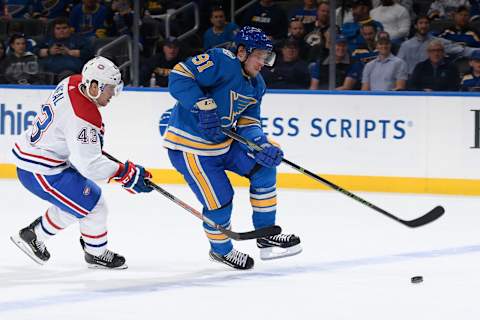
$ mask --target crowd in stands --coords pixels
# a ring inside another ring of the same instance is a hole
[[[181,41],[174,36],[165,37],[165,29],[158,17],[193,1],[173,0],[140,0],[140,85],[148,87],[167,87],[170,70],[187,57],[217,47],[235,50],[234,37],[239,28],[245,25],[258,27],[265,31],[272,40],[277,54],[277,61],[273,67],[263,69],[262,74],[269,88],[290,89],[329,89],[330,49],[335,58],[336,90],[480,91],[480,0],[353,0],[337,1],[335,26],[330,26],[330,6],[327,0],[280,1],[260,0],[245,10],[231,22],[229,1],[207,0],[194,1],[200,8],[200,29],[196,34]],[[69,75],[80,72],[83,63],[94,55],[101,46],[120,36],[132,37],[134,24],[132,4],[131,0],[0,0],[0,83],[23,84],[54,84]],[[172,35],[182,34],[193,26],[193,13],[186,11],[174,16],[171,27]],[[336,32],[335,45],[330,44],[330,32]],[[236,8],[246,4],[248,0],[236,0]],[[108,58],[117,59],[114,54]]]

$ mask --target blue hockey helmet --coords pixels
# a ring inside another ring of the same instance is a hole
[[[235,39],[236,46],[242,45],[246,48],[247,54],[251,54],[255,49],[264,50],[269,52],[265,61],[265,65],[272,66],[275,60],[275,52],[273,52],[273,46],[272,42],[262,30],[258,28],[249,26],[245,26],[236,34]]]

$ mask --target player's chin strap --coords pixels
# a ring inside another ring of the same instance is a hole
[[[422,226],[431,222],[437,219],[443,215],[445,211],[442,206],[437,206],[421,217],[411,220],[404,220],[392,214],[362,198],[339,186],[323,178],[300,166],[284,158],[281,161],[294,169],[335,190],[357,201],[382,214],[404,225],[412,228]],[[260,151],[264,149],[253,142],[226,128],[222,128],[222,132],[227,136],[247,146],[253,151]]]
[[[154,183],[149,180],[145,181],[153,188],[158,192],[163,195],[207,224],[212,227],[220,231],[228,237],[234,240],[245,240],[261,238],[276,235],[282,233],[281,227],[276,225],[271,226],[257,229],[252,231],[246,232],[235,232],[231,230],[227,229],[216,223],[189,205]],[[122,163],[120,161],[106,152],[102,151],[103,155],[104,155],[111,160],[118,163]]]

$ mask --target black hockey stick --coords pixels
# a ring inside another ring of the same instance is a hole
[[[442,206],[437,206],[421,217],[411,220],[404,220],[392,214],[362,198],[339,186],[288,160],[283,157],[282,162],[288,165],[298,171],[331,188],[336,191],[340,192],[349,197],[400,223],[412,228],[422,226],[431,222],[437,219],[443,215],[445,211]],[[261,151],[262,147],[230,130],[222,128],[222,132],[229,137],[246,145],[252,150]]]
[[[220,231],[224,234],[230,238],[234,240],[247,240],[270,236],[276,235],[281,233],[281,227],[276,225],[271,226],[262,228],[247,232],[236,232],[227,229],[216,223],[189,205],[154,183],[148,180],[148,184],[157,191],[204,222],[210,226]],[[120,161],[111,155],[104,151],[101,152],[109,159],[118,163],[122,163]]]

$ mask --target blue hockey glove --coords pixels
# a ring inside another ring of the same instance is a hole
[[[222,133],[221,128],[221,124],[220,119],[217,112],[217,107],[213,99],[207,99],[199,100],[196,104],[196,108],[198,109],[199,127],[203,132],[206,138],[214,142],[220,142],[226,139]]]
[[[274,167],[278,166],[281,162],[283,158],[283,152],[280,148],[269,143],[264,143],[260,146],[264,149],[263,150],[255,153],[255,158],[256,162],[263,166],[271,168]]]
[[[147,193],[152,191],[154,189],[148,184],[148,180],[152,178],[151,173],[141,166],[135,164],[128,160],[125,164],[121,164],[122,167],[119,169],[119,173],[114,176],[113,179],[118,182],[121,183],[123,188],[127,191],[134,194],[139,193]]]

